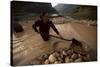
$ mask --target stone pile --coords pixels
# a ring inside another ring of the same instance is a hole
[[[68,48],[70,49],[66,48],[61,51],[54,51],[49,54],[44,54],[37,58],[42,62],[39,64],[55,64],[66,63],[70,63],[74,62],[72,63],[77,62],[85,62],[90,61],[90,56],[88,52],[87,51],[83,51],[85,50],[81,48],[83,47],[77,46],[73,46],[75,47]]]

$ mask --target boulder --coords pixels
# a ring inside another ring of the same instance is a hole
[[[14,22],[14,32],[18,33],[19,32],[23,32],[24,30],[21,24],[20,24],[16,22],[15,24]]]

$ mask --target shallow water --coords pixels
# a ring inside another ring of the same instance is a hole
[[[34,31],[32,28],[32,24],[30,23],[24,23],[22,24],[23,26],[25,31],[20,33],[13,33],[13,43],[12,41],[13,45],[12,43],[13,49],[12,48],[13,54],[13,64],[16,65],[27,65],[31,63],[32,62],[34,62],[34,59],[42,54],[47,53],[49,53],[56,49],[60,50],[58,49],[63,48],[69,48],[71,43],[70,41],[66,41],[52,37],[51,37],[49,41],[46,42],[42,40],[41,36],[35,32]],[[86,25],[88,24],[71,23],[68,23],[64,24],[56,25],[56,27],[60,33],[62,37],[66,39],[70,39],[74,38],[87,44],[84,44],[87,46],[88,44],[88,49],[92,49],[92,53],[93,57],[96,57],[97,41],[97,36],[96,38],[97,34],[96,27],[90,26]],[[51,34],[59,37],[51,28],[50,33]],[[56,42],[60,42],[61,43],[57,45],[57,44],[55,45]]]

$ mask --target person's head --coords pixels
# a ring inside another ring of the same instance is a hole
[[[45,21],[48,20],[48,13],[46,12],[42,12],[42,14],[40,16],[41,19]]]

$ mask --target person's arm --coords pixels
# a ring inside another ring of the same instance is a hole
[[[50,25],[55,32],[59,35],[59,32],[58,31],[52,22],[53,21],[50,21]]]
[[[35,24],[32,25],[32,26],[36,33],[37,31],[38,33],[37,26],[39,26],[39,21],[36,21]]]

